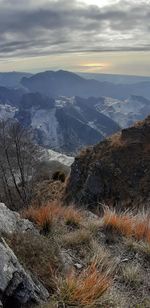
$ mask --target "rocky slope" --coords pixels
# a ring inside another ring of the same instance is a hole
[[[122,132],[111,137],[100,143],[81,152],[79,156],[77,156],[72,166],[71,173],[65,193],[65,198],[68,202],[72,202],[89,205],[89,207],[95,207],[98,202],[108,204],[116,205],[118,204],[120,208],[133,205],[137,207],[142,204],[142,206],[150,203],[150,193],[149,189],[150,181],[150,115],[145,121],[137,123],[135,126],[122,130]]]
[[[150,114],[150,100],[145,99],[144,97],[133,95],[126,99],[127,100],[122,100],[122,101],[108,97],[101,98],[97,99],[87,99],[94,105],[96,110],[103,114],[104,114],[112,119],[117,123],[118,123],[120,127],[124,128],[128,127],[138,120],[142,120]]]
[[[62,154],[58,152],[56,152],[52,150],[45,150],[45,154],[44,158],[46,161],[50,161],[51,162],[56,161],[64,165],[65,166],[70,167],[74,161],[74,157],[69,156]]]
[[[57,151],[64,152],[68,154],[74,154],[82,147],[93,144],[101,140],[105,137],[119,130],[119,125],[108,117],[95,110],[92,105],[90,106],[79,99],[73,97],[69,98],[65,97],[60,97],[54,100],[36,93],[31,93],[23,96],[18,111],[15,116],[21,124],[27,127],[31,127],[35,135],[37,142],[44,147],[53,149]]]
[[[0,306],[6,308],[13,307],[15,308],[29,305],[30,308],[34,304],[39,304],[47,300],[49,296],[49,294],[45,287],[40,283],[36,277],[32,278],[30,273],[25,270],[17,258],[4,239],[4,237],[8,236],[14,233],[19,234],[27,234],[31,232],[34,236],[38,236],[39,232],[38,232],[30,221],[22,219],[18,213],[10,211],[4,204],[0,203]]]
[[[12,106],[17,107],[24,93],[25,93],[27,92],[23,89],[12,89],[12,88],[10,89],[6,87],[0,86],[0,104],[8,104]]]
[[[17,108],[10,105],[4,104],[0,104],[0,120],[4,120],[4,121],[8,119],[12,119],[14,118],[17,111]]]

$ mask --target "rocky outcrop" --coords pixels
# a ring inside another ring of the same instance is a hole
[[[40,234],[39,233],[30,221],[21,218],[19,214],[10,210],[2,203],[0,203],[0,306],[1,308],[3,303],[4,308],[8,308],[10,307],[14,308],[26,306],[28,303],[29,307],[35,304],[39,304],[47,300],[49,296],[48,292],[45,288],[36,278],[32,278],[30,274],[25,270],[13,252],[9,247],[2,236],[13,233],[17,233],[32,232],[35,236]]]
[[[21,219],[20,215],[16,212],[12,211],[5,206],[5,204],[1,203],[0,204],[0,234],[5,233],[7,234],[15,232],[22,232],[31,231],[35,233],[38,233],[37,229],[36,229],[30,221],[25,219]]]
[[[11,249],[9,247],[3,239],[1,239],[0,246],[0,292],[1,300],[5,307],[22,307],[21,304],[38,304],[48,299],[49,294],[48,292],[39,281],[36,280],[35,283],[28,273],[26,273]]]
[[[79,155],[72,166],[70,177],[68,181],[65,193],[65,200],[68,202],[72,202],[84,204],[90,207],[95,207],[98,203],[102,203],[123,206],[121,207],[127,206],[150,205],[150,192],[149,188],[150,184],[150,116],[145,121],[137,123],[136,125],[128,129],[123,130],[122,132],[111,137],[93,147],[88,148]]]

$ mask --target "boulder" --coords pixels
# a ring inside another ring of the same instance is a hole
[[[1,238],[0,243],[0,304],[3,303],[4,307],[22,307],[22,305],[28,304],[30,308],[33,304],[39,304],[47,300],[49,296],[48,292],[45,288],[37,279],[33,280],[30,275],[30,274],[26,272],[11,249],[9,247],[3,238]]]
[[[0,234],[4,233],[9,234],[15,232],[22,232],[31,231],[36,233],[38,232],[34,226],[30,221],[26,219],[22,219],[18,213],[13,211],[12,211],[5,206],[5,205],[6,204],[0,203]]]

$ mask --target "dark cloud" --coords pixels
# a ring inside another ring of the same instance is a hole
[[[150,3],[146,0],[118,1],[116,4],[108,5],[102,8],[92,5],[86,5],[74,0],[69,1],[67,0],[39,0],[35,1],[29,0],[0,0],[0,57],[5,57],[43,55],[54,53],[80,52],[87,51],[122,51],[150,50],[150,27],[149,23],[150,17]]]

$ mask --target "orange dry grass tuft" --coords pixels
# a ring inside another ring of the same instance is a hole
[[[62,207],[58,204],[60,203],[54,202],[50,202],[52,203],[45,205],[47,206],[42,206],[38,208],[32,207],[26,210],[23,214],[24,217],[34,222],[40,226],[38,227],[42,227],[42,229],[44,225],[49,224],[49,225],[51,224],[62,215]]]
[[[34,222],[39,225],[40,228],[44,229],[51,225],[59,220],[64,220],[65,223],[71,223],[76,225],[80,223],[82,219],[82,212],[76,209],[71,205],[67,207],[62,206],[59,202],[55,201],[55,202],[48,203],[46,206],[42,206],[38,208],[32,207],[26,210],[23,214],[24,217]]]
[[[145,239],[146,241],[150,243],[150,218],[147,216],[144,217],[140,219],[142,220],[137,220],[137,221],[134,226],[133,233],[133,234],[137,240]]]
[[[106,210],[104,213],[104,218],[103,216],[104,222],[104,224],[107,226],[111,226],[114,230],[118,230],[120,232],[124,235],[128,236],[132,235],[132,230],[133,218],[129,215],[119,215],[115,213],[115,211]]]
[[[104,221],[104,225],[111,227],[113,229],[118,231],[125,236],[130,237],[128,236],[133,236],[138,240],[142,240],[142,239],[148,242],[150,242],[150,217],[147,215],[142,215],[144,216],[138,215],[134,216],[130,214],[118,214],[114,211],[108,209],[104,211],[104,215],[103,219]]]
[[[76,208],[72,205],[68,206],[70,207],[65,207],[64,210],[63,215],[64,219],[67,224],[72,224],[79,225],[82,220],[83,216],[83,214],[80,210],[74,209]]]
[[[74,271],[72,272],[63,280],[62,279],[57,281],[57,288],[59,295],[64,302],[71,305],[76,304],[83,306],[90,305],[94,305],[97,301],[103,294],[108,288],[111,284],[111,280],[108,276],[107,274],[101,273],[97,270],[96,265],[97,264],[93,263],[90,265],[83,271],[78,275],[76,275]]]

